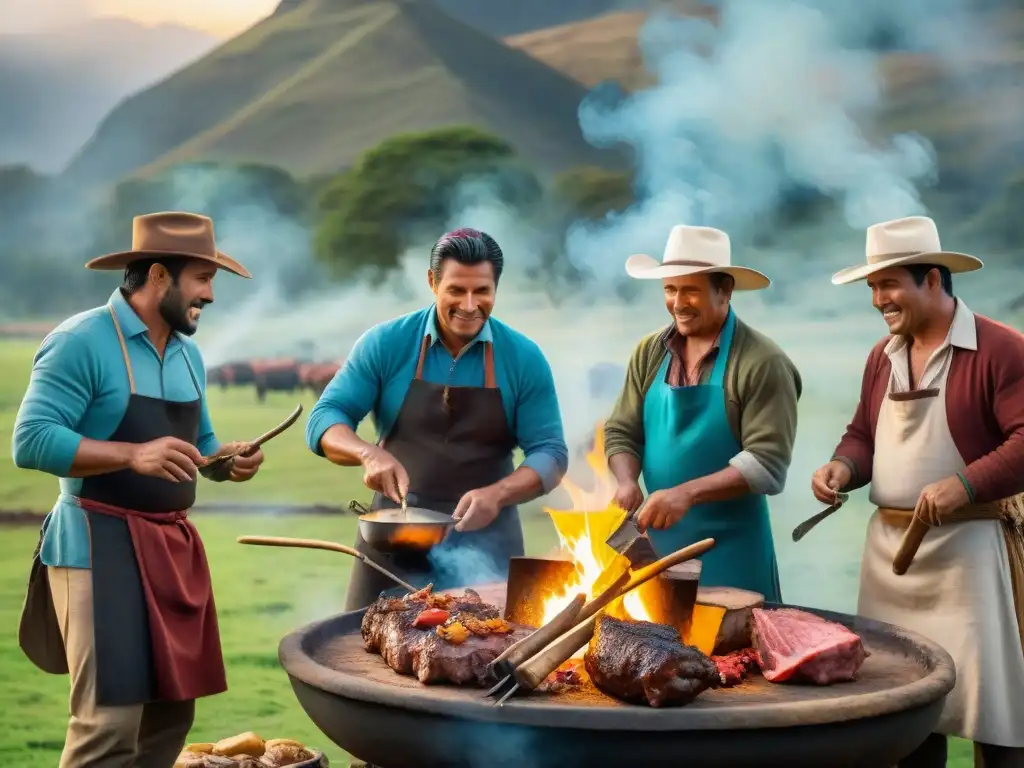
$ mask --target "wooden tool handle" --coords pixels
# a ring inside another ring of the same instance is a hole
[[[554,641],[516,670],[515,675],[517,682],[528,690],[534,690],[553,672],[582,647],[589,643],[594,633],[598,616],[596,614],[583,621]]]
[[[512,645],[493,662],[494,667],[504,663],[514,668],[540,651],[553,640],[576,625],[586,597],[584,593],[580,593],[553,619],[526,637]]]
[[[615,599],[621,597],[673,566],[697,557],[712,548],[715,543],[714,539],[707,538],[680,550],[633,573],[625,574],[599,597],[583,608],[574,628],[553,641],[542,650],[516,669],[515,676],[518,683],[529,690],[535,689],[545,678],[571,657],[581,647],[589,642],[592,637],[600,609]],[[599,602],[604,603],[591,611],[590,606]],[[587,611],[590,615],[584,616]]]
[[[322,540],[260,536],[241,536],[237,538],[238,543],[253,545],[283,547],[316,549],[339,552],[364,560],[364,555],[352,547],[339,543]]]
[[[913,561],[922,542],[930,527],[928,524],[915,515],[904,535],[898,551],[893,560],[893,572],[897,575],[904,575]]]
[[[250,443],[249,447],[245,453],[253,452],[266,442],[280,434],[293,425],[303,411],[303,407],[300,403],[285,420],[275,427],[254,440]]]
[[[700,556],[712,548],[715,544],[715,539],[707,538],[679,550],[649,565],[634,571],[628,582],[622,590],[620,596],[624,595],[655,577],[669,568]]]

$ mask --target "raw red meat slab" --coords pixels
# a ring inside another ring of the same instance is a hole
[[[753,622],[752,633],[754,644],[760,655],[764,677],[771,682],[778,682],[805,680],[821,685],[853,680],[868,654],[860,637],[843,626],[807,612],[789,608],[775,609],[754,609],[752,613]]]

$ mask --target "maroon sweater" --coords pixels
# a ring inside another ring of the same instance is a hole
[[[977,336],[977,351],[954,348],[946,389],[946,408],[952,439],[968,467],[964,474],[978,504],[1016,495],[1024,490],[1024,333],[975,313]],[[871,481],[875,433],[881,406],[890,377],[891,363],[884,350],[891,336],[877,343],[869,355],[863,376],[860,400],[854,416],[833,456],[852,463],[856,470],[848,491],[867,485]]]

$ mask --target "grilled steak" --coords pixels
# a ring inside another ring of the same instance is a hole
[[[720,673],[715,664],[696,648],[684,645],[678,631],[670,626],[640,621],[624,621],[604,615],[598,619],[594,636],[584,657],[585,668],[596,687],[617,698],[634,703],[646,703],[653,707],[688,704],[703,691],[720,683]]]
[[[422,683],[445,683],[483,685],[488,681],[488,665],[512,644],[530,632],[529,628],[509,624],[503,621],[496,607],[483,601],[475,591],[468,589],[460,596],[434,594],[429,587],[402,598],[381,597],[367,609],[360,626],[365,650],[369,652],[378,652],[389,666],[400,674],[413,675]]]
[[[860,637],[843,626],[807,612],[789,608],[771,610],[753,609],[753,642],[759,653],[764,677],[771,682],[805,681],[822,685],[853,680],[868,654]]]

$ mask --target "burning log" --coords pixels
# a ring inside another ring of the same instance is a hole
[[[510,622],[540,628],[545,622],[545,606],[564,592],[566,587],[576,572],[576,564],[568,559],[560,559],[525,557],[513,557],[510,561],[504,616]]]

